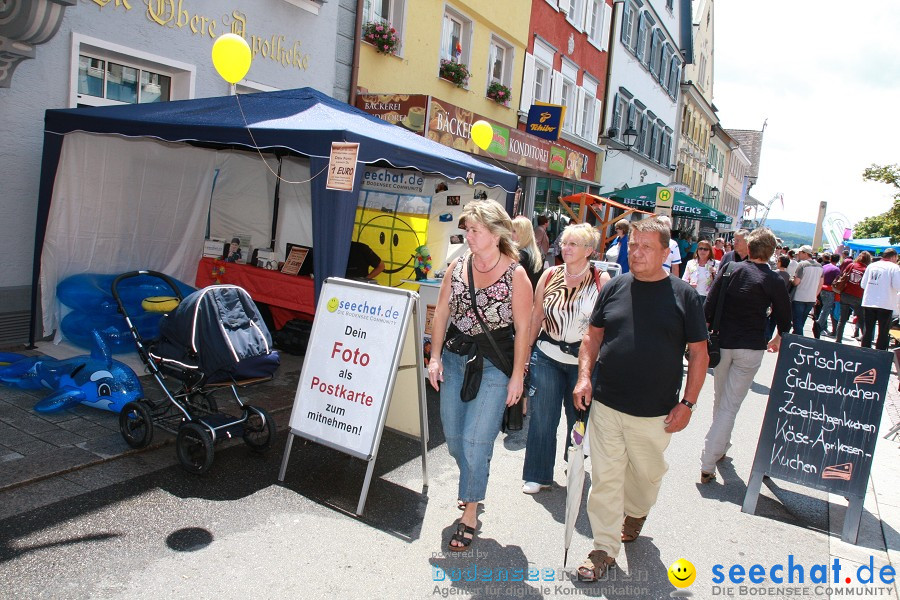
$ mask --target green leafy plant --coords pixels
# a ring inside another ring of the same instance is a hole
[[[440,65],[439,76],[453,83],[458,87],[463,88],[467,86],[469,78],[471,74],[465,64],[460,63],[444,59],[442,59]]]
[[[854,229],[854,237],[858,238],[881,237],[890,237],[892,244],[900,240],[900,191],[894,194],[894,203],[890,210],[884,213],[866,218],[857,223]],[[873,164],[863,172],[863,179],[887,184],[892,186],[896,189],[900,189],[900,165],[881,165]]]
[[[493,100],[499,104],[506,106],[508,105],[511,95],[511,90],[506,86],[497,82],[493,82],[488,88],[486,95],[489,99]]]
[[[377,52],[390,55],[396,54],[399,44],[399,38],[396,34],[396,30],[390,24],[385,21],[373,21],[365,24],[363,28],[363,40],[372,44],[375,48]]]

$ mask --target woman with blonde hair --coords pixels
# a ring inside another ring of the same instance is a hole
[[[535,288],[543,270],[543,263],[542,254],[536,243],[534,236],[534,231],[530,220],[523,216],[519,216],[512,220],[513,232],[513,240],[518,244],[519,250],[519,256],[518,261],[525,269],[533,288]]]
[[[534,494],[551,485],[557,448],[557,431],[562,409],[565,408],[568,433],[577,419],[571,396],[578,377],[578,354],[582,337],[587,329],[600,289],[610,278],[605,272],[600,276],[589,261],[599,241],[599,233],[587,223],[566,226],[559,239],[563,265],[549,269],[538,283],[531,315],[530,343],[535,347],[531,355],[529,371],[533,392],[529,406],[530,419],[523,472],[523,493]]]
[[[447,547],[453,552],[464,551],[470,546],[476,533],[478,504],[485,496],[494,441],[499,434],[505,408],[519,402],[523,393],[523,379],[528,358],[529,342],[528,330],[533,298],[531,285],[524,269],[518,263],[518,249],[513,239],[512,222],[502,206],[493,200],[471,201],[464,208],[459,223],[465,234],[470,252],[451,263],[443,280],[433,321],[432,352],[428,368],[429,383],[440,392],[440,414],[449,452],[459,467],[458,499],[463,512]]]

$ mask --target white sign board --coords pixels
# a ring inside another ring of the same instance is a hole
[[[340,142],[333,142],[332,145],[326,185],[326,189],[345,191],[352,191],[354,186],[354,181],[359,145],[358,143]]]
[[[346,286],[327,280],[322,289],[309,344],[308,360],[304,361],[289,427],[299,434],[364,459],[371,457],[389,390],[397,365],[401,336],[405,331],[411,306],[407,298],[374,285]]]

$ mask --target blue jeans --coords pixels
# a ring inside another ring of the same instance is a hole
[[[831,316],[833,320],[833,311],[835,296],[833,291],[824,290],[820,292],[820,298],[822,305],[822,309],[818,318],[818,323],[820,331],[828,331],[828,317]]]
[[[481,383],[477,396],[469,402],[462,402],[460,395],[464,372],[466,357],[445,350],[442,354],[444,380],[440,387],[440,409],[442,424],[449,452],[456,461],[460,472],[458,499],[464,502],[481,502],[485,497],[494,443],[500,432],[507,394],[508,377],[485,358]]]
[[[816,302],[806,302],[792,301],[793,334],[803,335],[803,328],[806,320],[815,303]]]
[[[528,406],[530,416],[523,473],[523,480],[549,486],[553,481],[553,471],[557,448],[557,431],[562,408],[565,407],[567,423],[567,436],[575,422],[576,418],[572,395],[577,380],[578,368],[576,364],[566,364],[555,361],[536,348],[532,354],[529,370],[531,379],[531,387],[535,389]],[[567,437],[564,446],[568,447]]]

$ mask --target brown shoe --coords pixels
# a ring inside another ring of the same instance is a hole
[[[590,582],[594,582],[605,576],[609,569],[615,565],[615,560],[604,551],[600,550],[595,550],[590,552],[586,561],[577,569],[577,576],[579,581]]]
[[[700,482],[702,484],[708,484],[716,479],[716,473],[708,473],[701,471]]]
[[[622,542],[628,543],[634,541],[639,536],[647,517],[637,518],[626,516],[623,523],[621,538]]]

